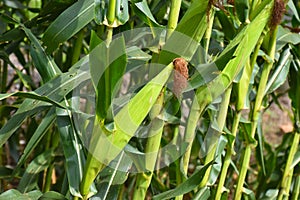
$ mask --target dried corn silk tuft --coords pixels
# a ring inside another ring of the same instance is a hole
[[[281,23],[281,21],[286,10],[285,9],[285,2],[282,0],[275,0],[272,16],[271,20],[270,24],[271,22],[271,27],[273,28]]]
[[[177,58],[173,60],[173,64],[175,69],[174,76],[173,92],[178,99],[180,97],[182,92],[187,86],[187,82],[188,76],[189,78],[187,65],[188,63],[184,60],[186,59],[181,58]]]

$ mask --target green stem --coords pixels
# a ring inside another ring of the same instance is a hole
[[[180,10],[182,0],[171,0],[171,2],[170,13],[168,22],[167,27],[168,31],[167,29],[167,38],[171,37],[170,36],[173,32],[177,26]]]
[[[44,172],[44,178],[43,182],[44,180],[43,187],[43,192],[45,192],[49,191],[51,185],[52,171],[53,167],[52,169],[53,162],[49,167],[50,168],[45,169]],[[51,145],[51,135],[52,135],[50,131],[48,131],[45,138],[46,139],[45,143],[44,150],[45,151],[49,149]]]
[[[116,0],[109,0],[108,11],[107,10],[108,14],[107,12],[107,18],[109,25],[112,25],[115,19],[115,12],[116,4]]]
[[[189,114],[187,125],[184,136],[184,141],[188,143],[189,144],[184,155],[183,156],[183,171],[186,176],[187,174],[188,168],[191,151],[193,140],[195,135],[195,131],[197,126],[198,119],[199,119],[201,115],[204,110],[206,105],[200,106],[199,107],[198,101],[199,100],[195,97],[192,104],[191,110]]]
[[[190,157],[193,141],[195,136],[195,132],[199,118],[200,118],[207,106],[209,104],[213,101],[212,100],[211,96],[206,96],[206,98],[200,101],[198,95],[202,92],[208,91],[207,90],[207,88],[199,88],[197,91],[192,103],[191,110],[188,117],[187,126],[185,130],[184,139],[184,140],[188,145],[185,153],[183,156],[183,171],[184,175],[187,175]]]
[[[108,67],[107,67],[104,73],[105,83],[104,88],[105,86],[105,93],[107,94],[111,94],[112,90],[111,92],[111,69]],[[112,40],[113,32],[113,28],[111,27],[107,27],[106,43],[107,47],[109,47]],[[108,108],[109,108],[111,100],[109,95],[105,95],[105,103],[106,103],[105,107]],[[109,60],[107,60],[107,63],[109,63]],[[107,59],[109,59],[108,56]]]
[[[203,39],[203,45],[206,53],[207,55],[209,47],[210,41],[210,37],[211,39],[213,25],[214,19],[214,15],[215,11],[213,7],[212,6],[211,13],[211,14],[209,18],[208,19],[209,21],[208,26]]]
[[[84,30],[82,30],[78,33],[74,48],[71,64],[72,64],[72,66],[79,60],[81,52],[84,36],[84,32],[85,34]]]
[[[229,105],[232,88],[232,86],[229,86],[229,87],[225,92],[224,96],[220,105],[219,112],[217,118],[217,123],[220,130],[221,131],[223,130],[226,120],[228,108]],[[214,160],[218,142],[219,141],[211,141],[215,144],[210,144],[208,145],[210,149],[205,159],[205,161],[204,165],[208,164],[209,163]],[[212,165],[206,171],[204,176],[199,186],[202,188],[203,187],[206,185],[209,179]],[[220,133],[219,131],[218,134]]]
[[[183,171],[184,175],[187,175],[190,158],[190,156],[192,148],[193,141],[195,136],[195,132],[197,125],[198,120],[203,112],[206,106],[207,105],[199,106],[198,101],[199,100],[195,97],[193,100],[193,101],[190,113],[189,113],[187,125],[184,136],[184,141],[188,143],[188,145],[185,154],[184,154],[182,159],[183,165]],[[180,200],[183,199],[183,195],[177,197],[176,200]]]
[[[238,180],[235,196],[235,199],[241,199],[243,188],[244,182],[248,168],[249,163],[251,154],[251,146],[249,145],[247,145],[244,153],[244,157],[242,163],[241,169]]]
[[[176,184],[179,185],[184,181],[181,179],[183,179],[180,166],[180,161],[181,163],[180,159],[178,159],[175,161],[176,171]],[[174,131],[174,136],[173,141],[174,139],[174,145],[176,145],[176,141],[178,140],[178,137],[180,137],[179,132],[179,128],[177,124]],[[183,195],[182,195],[175,197],[175,200],[181,200],[183,199]]]
[[[52,180],[52,175],[54,167],[54,163],[52,163],[49,167],[46,172],[46,177],[44,185],[44,189],[43,190],[44,193],[50,191],[51,184]]]
[[[260,113],[261,107],[265,92],[265,90],[267,83],[270,71],[271,71],[273,64],[273,62],[267,62],[264,67],[262,72],[261,79],[259,83],[259,86],[251,119],[252,120],[251,125],[251,137],[254,138],[256,131],[257,125],[257,121]],[[239,176],[236,190],[235,197],[236,200],[240,200],[242,196],[243,187],[249,165],[251,154],[252,149],[252,145],[248,142],[247,142],[245,150],[241,168]],[[268,51],[268,54],[271,59],[274,60],[276,45],[277,26],[274,30],[274,31],[270,32],[270,39]]]
[[[97,148],[96,147],[96,142],[95,144],[91,142],[89,149],[89,152],[87,156],[87,160],[84,169],[83,177],[80,186],[80,192],[83,197],[83,199],[88,199],[89,194],[91,185],[93,184],[95,178],[98,174],[99,172],[105,168],[105,164],[101,163],[94,155]],[[103,121],[99,120],[97,116],[98,115],[96,115],[94,123],[94,127],[93,134],[91,140],[92,141],[99,141],[101,136],[103,133],[99,134],[101,128],[102,130],[103,126]]]
[[[117,200],[123,200],[124,195],[125,187],[124,188],[121,184],[120,188],[120,192],[119,192]]]
[[[289,192],[293,174],[293,167],[291,170],[291,166],[296,153],[298,148],[299,144],[300,133],[295,133],[294,136],[293,141],[289,154],[286,164],[282,179],[280,192],[279,195],[278,200],[287,199],[288,199],[289,195]]]
[[[198,104],[198,102],[197,97],[195,97],[192,104],[191,110],[189,114],[187,125],[184,137],[185,142],[186,142],[189,144],[184,155],[183,156],[183,171],[186,176],[187,174],[190,157],[192,146],[195,134],[195,128],[196,130],[198,120],[203,112],[207,105],[211,100],[208,100],[201,105]],[[208,39],[208,31],[206,33],[206,39],[203,39],[207,42],[205,42],[206,46],[209,46],[209,43],[210,39]],[[213,17],[211,17],[209,19],[211,23],[213,21]],[[212,28],[212,23],[211,26]],[[210,28],[207,29],[209,30]],[[206,52],[207,53],[208,49]]]
[[[300,187],[300,177],[299,174],[296,178],[293,192],[292,196],[292,200],[298,200],[299,199]]]
[[[95,178],[99,172],[105,168],[105,165],[102,163],[90,153],[89,152],[87,159],[87,161],[85,167],[82,181],[80,187],[80,191],[83,197],[83,199],[88,199],[88,197],[91,185],[93,184]]]
[[[227,176],[227,172],[231,161],[231,157],[234,152],[234,141],[231,142],[233,143],[229,146],[227,151],[226,152],[223,165],[217,189],[215,199],[217,200],[221,199],[222,192],[225,182]],[[236,135],[241,116],[241,112],[239,112],[235,114],[233,124],[232,130],[232,134],[235,138],[236,136]]]
[[[50,147],[55,149],[56,148],[57,148],[60,142],[60,137],[58,132],[49,131],[47,136],[46,147],[45,149],[49,149]],[[43,192],[46,192],[50,191],[51,187],[52,179],[52,175],[54,167],[54,163],[51,163],[51,164],[47,170],[46,171],[46,176],[43,189]]]
[[[82,181],[80,187],[81,194],[83,195],[84,199],[87,199],[88,197],[90,187],[98,173],[105,167],[105,164],[101,163],[98,159],[94,157],[92,153],[88,154]],[[110,0],[109,3],[109,8],[108,12],[107,17],[109,24],[112,24],[115,18],[115,14],[116,0]],[[107,68],[104,73],[105,83],[105,87],[104,85],[107,94],[111,93],[110,76],[110,72],[109,68]],[[106,29],[106,43],[107,47],[109,46],[112,40],[113,32],[113,27],[107,26]],[[103,126],[104,121],[101,119],[96,115],[95,123],[94,127],[99,127]],[[110,99],[106,99],[105,101],[107,105],[105,106],[108,108],[110,103]],[[95,142],[98,139],[100,138],[95,138]],[[105,98],[109,98],[108,94]],[[95,137],[100,137],[97,133],[98,136]]]
[[[160,145],[161,141],[162,133],[163,133],[164,121],[156,117],[160,114],[163,103],[163,92],[162,92],[157,100],[155,104],[150,112],[150,117],[155,119],[151,122],[151,127],[149,131],[149,136],[151,137],[148,137],[146,146],[145,151],[146,168],[147,172],[139,173],[137,176],[136,184],[135,189],[133,195],[133,200],[137,200],[144,199],[146,198],[146,194],[152,178],[153,172],[155,170],[155,166]]]
[[[152,137],[148,138],[146,149],[145,154],[146,152],[146,162],[147,170],[151,170],[150,171],[144,172],[137,175],[137,179],[135,184],[136,184],[132,199],[135,200],[145,199],[149,185],[150,185],[153,173],[155,166],[157,154],[158,150],[159,150],[160,142],[162,135],[163,126],[164,122],[160,119],[154,119],[150,133],[156,132],[158,130],[154,130],[158,128],[160,130]],[[149,168],[147,167],[151,167],[151,169]]]
[[[167,39],[169,38],[175,29],[176,29],[179,17],[182,0],[171,0],[171,2],[169,18],[167,26]],[[180,172],[180,161],[177,160],[175,163],[177,169],[176,172],[176,180],[177,184],[180,184],[181,182],[181,177],[182,179]],[[176,136],[177,138],[178,136],[178,127],[175,127],[174,136],[174,140]],[[178,196],[177,198],[176,196],[176,200],[181,200],[183,196]]]
[[[262,35],[259,40],[255,47],[254,52],[250,60],[250,64],[248,61],[245,67],[241,80],[238,84],[238,96],[236,106],[237,112],[234,117],[233,125],[232,130],[232,137],[236,138],[238,127],[240,121],[241,115],[241,110],[244,109],[244,105],[246,100],[247,95],[247,91],[244,89],[249,86],[250,82],[250,78],[253,72],[254,67],[264,36]],[[217,189],[215,199],[221,199],[222,192],[225,182],[232,155],[234,152],[234,144],[235,140],[234,138],[225,155],[224,162],[221,173],[220,178]],[[250,67],[249,72],[247,68],[249,63]]]

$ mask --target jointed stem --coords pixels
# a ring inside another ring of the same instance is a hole
[[[171,3],[170,13],[167,27],[168,29],[167,34],[167,38],[169,38],[169,37],[175,29],[177,26],[180,10],[182,0],[172,0]]]
[[[109,3],[108,9],[107,18],[109,24],[112,25],[115,19],[115,12],[116,4],[116,0],[110,0]]]
[[[149,134],[145,150],[145,160],[146,172],[140,173],[137,176],[136,184],[135,189],[133,195],[133,200],[136,200],[145,199],[148,187],[149,187],[153,174],[154,169],[155,171],[155,164],[157,160],[157,157],[161,141],[162,134],[163,132],[164,122],[161,118],[160,120],[157,116],[160,114],[163,104],[163,100],[164,96],[162,92],[158,98],[156,102],[157,102],[153,107],[151,111],[150,116],[154,117],[153,121],[151,123],[151,127],[148,134]]]
[[[81,52],[84,36],[85,31],[83,30],[82,30],[78,33],[74,48],[74,50],[72,58],[72,65],[73,65],[79,60]]]
[[[224,96],[221,103],[219,110],[220,110],[218,114],[217,120],[218,126],[221,129],[219,130],[223,130],[226,120],[228,108],[229,105],[232,88],[232,86],[230,86],[225,92]],[[209,147],[211,147],[211,145],[213,145],[209,152],[208,153],[205,160],[205,165],[212,161],[215,157],[215,153],[217,148],[218,141],[212,141],[214,144],[209,144]],[[200,184],[200,187],[204,187],[207,183],[208,182],[211,170],[211,165],[206,171],[206,172]]]
[[[203,39],[203,45],[207,56],[209,47],[210,41],[210,37],[211,39],[213,25],[214,19],[214,15],[215,11],[214,8],[211,8],[211,12],[210,17],[208,20],[209,20],[208,26]]]
[[[232,143],[228,148],[226,152],[225,157],[223,164],[219,181],[217,189],[215,198],[216,200],[221,199],[222,192],[225,182],[225,180],[227,176],[227,172],[231,161],[231,157],[234,151],[234,140]],[[233,125],[232,130],[232,134],[235,138],[236,136],[240,119],[241,115],[241,112],[238,112],[234,117]]]
[[[252,119],[251,128],[251,137],[254,138],[257,126],[257,121],[260,113],[261,107],[265,92],[265,90],[267,83],[270,71],[271,71],[273,64],[273,62],[267,62],[264,67],[262,73],[257,94],[253,111],[251,121]],[[237,187],[235,195],[235,199],[240,200],[242,196],[243,187],[250,161],[252,147],[249,141],[248,140],[245,150],[241,168],[238,180]],[[276,44],[277,27],[270,34],[270,39],[268,52],[269,56],[272,60],[274,60]]]
[[[203,103],[203,105],[199,105],[198,102],[197,98],[195,97],[192,104],[191,110],[189,115],[186,129],[185,134],[185,141],[189,144],[184,155],[183,156],[183,171],[186,175],[187,174],[190,157],[192,146],[193,141],[195,134],[195,130],[197,126],[197,123],[200,117],[204,110],[207,105],[206,103]],[[209,26],[211,25],[211,27],[207,29],[206,34],[205,33],[206,38],[204,40],[207,47],[209,46],[209,40],[212,28],[212,24],[210,24]],[[213,14],[209,19],[211,23],[212,23],[213,19]],[[208,52],[208,48],[206,51],[206,55]]]
[[[282,179],[281,185],[281,189],[279,195],[278,200],[280,200],[284,199],[284,197],[288,198],[289,194],[289,190],[291,185],[293,173],[293,168],[291,168],[292,163],[298,148],[299,144],[300,133],[295,133],[294,136],[293,141],[289,154],[286,164],[286,165]]]
[[[256,46],[253,54],[250,60],[246,63],[244,71],[241,79],[239,83],[238,84],[238,97],[236,105],[237,112],[234,117],[233,125],[232,130],[232,136],[235,138],[236,137],[239,123],[240,122],[241,114],[241,110],[244,109],[244,105],[246,100],[247,95],[247,91],[244,90],[249,86],[250,82],[250,78],[253,71],[260,48],[263,41],[263,35],[262,35],[259,40]],[[233,154],[234,150],[234,145],[235,139],[234,139],[231,145],[229,146],[225,156],[224,164],[223,164],[219,182],[218,185],[215,199],[221,199],[222,192],[230,163],[232,154]]]
[[[292,196],[292,200],[298,200],[299,199],[300,187],[300,176],[297,176],[295,182]]]
[[[186,142],[189,144],[185,153],[183,156],[183,171],[186,175],[187,174],[189,161],[190,157],[193,140],[195,133],[194,134],[197,124],[198,120],[204,109],[205,108],[200,108],[197,101],[197,98],[194,98],[191,109],[188,119],[187,125],[184,137],[185,142]]]

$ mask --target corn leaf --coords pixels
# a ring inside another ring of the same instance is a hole
[[[120,85],[120,80],[124,73],[126,68],[127,58],[125,50],[125,45],[123,36],[113,40],[107,48],[106,44],[104,42],[97,46],[90,54],[90,69],[92,80],[96,93],[96,114],[99,120],[106,118],[108,109],[110,108],[111,100],[115,93],[117,92]]]
[[[171,62],[167,67],[140,90],[117,114],[114,119],[115,125],[115,129],[113,133],[109,133],[96,122],[94,127],[93,134],[89,148],[89,154],[82,184],[81,192],[84,195],[90,196],[89,192],[89,188],[99,172],[104,168],[103,166],[109,164],[112,160],[116,158],[136,132],[138,128],[149,112],[155,103],[157,98],[169,77],[173,69],[173,65]]]
[[[84,81],[90,78],[90,75],[84,70],[78,70],[78,68],[87,64],[88,58],[87,56],[80,61],[76,64],[74,66],[68,73],[63,74],[48,82],[33,92],[39,95],[47,96],[47,98],[52,99],[52,101],[58,102],[62,100],[65,96],[77,86]],[[0,130],[0,146],[4,144],[13,133],[19,128],[26,118],[44,110],[48,109],[51,104],[44,102],[36,100],[30,99],[26,99],[20,106],[16,113],[12,117]]]
[[[1,100],[14,96],[30,99],[32,99],[40,101],[49,103],[61,108],[66,108],[65,106],[60,103],[53,100],[45,96],[42,96],[34,92],[15,92],[11,93],[5,94],[0,94],[0,100]]]
[[[42,192],[38,190],[31,191],[27,193],[22,193],[15,189],[11,189],[6,191],[0,195],[0,200],[17,199],[38,199],[42,196]]]
[[[47,52],[52,53],[59,45],[59,44],[64,42],[70,38],[74,35],[86,25],[93,20],[94,16],[94,0],[80,0],[74,4],[63,12],[48,28],[45,32],[42,40],[47,47]]]
[[[194,1],[181,20],[175,30],[167,41],[163,47],[159,56],[159,63],[164,64],[170,63],[174,58],[178,57],[182,57],[188,60],[191,60],[199,45],[199,43],[203,36],[207,28],[207,24],[208,20],[207,15],[208,4],[208,0],[202,1]]]
[[[138,15],[145,23],[151,27],[156,26],[156,27],[161,26],[155,19],[151,12],[151,11],[146,0],[142,0],[138,2],[132,1],[133,2],[132,7],[136,15]]]
[[[27,192],[33,189],[37,183],[37,180],[39,173],[48,168],[53,159],[54,155],[54,149],[50,149],[37,156],[26,168],[26,170],[20,181],[19,185],[18,186],[18,190],[23,193]]]
[[[214,99],[215,99],[227,89],[234,79],[240,72],[243,68],[245,64],[256,44],[259,38],[268,22],[273,4],[273,2],[269,0],[264,2],[264,10],[257,15],[250,24],[245,27],[234,39],[221,54],[220,57],[225,54],[233,48],[237,47],[232,58],[227,62],[220,63],[221,65],[226,66],[219,76],[205,86],[201,87],[197,90],[197,97],[200,107],[203,108]],[[236,47],[237,43],[239,45]]]
[[[198,186],[202,180],[206,171],[213,163],[214,162],[211,162],[206,165],[202,167],[199,171],[195,172],[194,174],[181,184],[179,185],[175,188],[154,196],[153,199],[154,200],[159,200],[170,199],[174,197],[182,195],[187,193],[198,187]]]
[[[30,30],[25,27],[23,27],[23,29],[30,40],[31,42],[30,53],[32,57],[35,66],[42,78],[44,83],[48,82],[50,80],[58,74],[62,73],[52,58],[46,54],[46,53],[35,36],[32,34],[31,30]]]
[[[24,150],[22,155],[17,164],[17,166],[15,170],[13,171],[17,172],[24,163],[29,157],[30,155],[46,133],[53,123],[54,123],[56,115],[55,114],[55,109],[53,108],[51,108],[41,122],[38,127],[35,131],[30,139],[27,144]]]
[[[57,192],[53,191],[50,191],[45,193],[38,199],[41,200],[51,200],[49,199],[56,200],[67,200],[67,198],[63,195]]]
[[[66,169],[69,185],[69,189],[71,194],[78,197],[82,197],[79,190],[81,179],[83,175],[83,167],[85,163],[85,159],[82,149],[83,148],[77,133],[76,132],[74,125],[71,120],[72,120],[69,111],[63,109],[57,108],[56,115],[57,113],[57,123],[64,152],[66,160],[66,164],[67,170]],[[76,174],[76,176],[73,175]]]

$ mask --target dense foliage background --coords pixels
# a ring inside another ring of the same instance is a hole
[[[300,3],[296,0],[103,0],[1,0],[0,5],[0,193],[0,199],[178,199],[299,199],[300,185],[300,151],[299,146],[300,120]],[[73,94],[79,87],[92,89],[94,96],[86,96],[85,100],[91,98],[96,105],[83,108],[90,111],[89,115],[83,112]],[[130,173],[117,167],[123,160],[124,152],[129,155],[141,155],[146,160],[136,159],[122,165],[130,169],[146,168],[138,173]],[[120,83],[122,79],[135,89],[132,93],[131,100],[127,102]],[[142,38],[143,45],[128,45],[125,31],[132,37],[129,42],[138,41],[143,33],[151,35],[147,40]],[[120,89],[120,107],[117,114],[113,113],[112,100]],[[161,168],[155,166],[155,161],[167,159],[177,157],[168,166]],[[107,163],[118,163],[108,167],[94,156],[99,153],[104,155]],[[160,154],[158,150],[168,144],[173,148],[167,155]],[[128,119],[132,119],[136,125],[126,132],[123,128],[128,126]],[[173,60],[179,57],[184,58],[188,63],[177,64]],[[189,107],[189,115],[183,115],[181,104]],[[76,126],[76,116],[84,117],[81,126]],[[145,65],[146,72],[136,71],[135,66]],[[149,27],[138,31],[142,34],[130,34],[130,30]],[[145,138],[138,137],[135,132],[150,135]],[[186,127],[184,133],[179,132],[182,123]],[[143,133],[142,126],[148,126],[147,133]],[[173,81],[174,90],[166,85]],[[194,96],[183,95],[192,91]],[[156,67],[155,62],[164,67]],[[98,77],[100,70],[103,76]],[[119,150],[111,150],[117,146]]]

